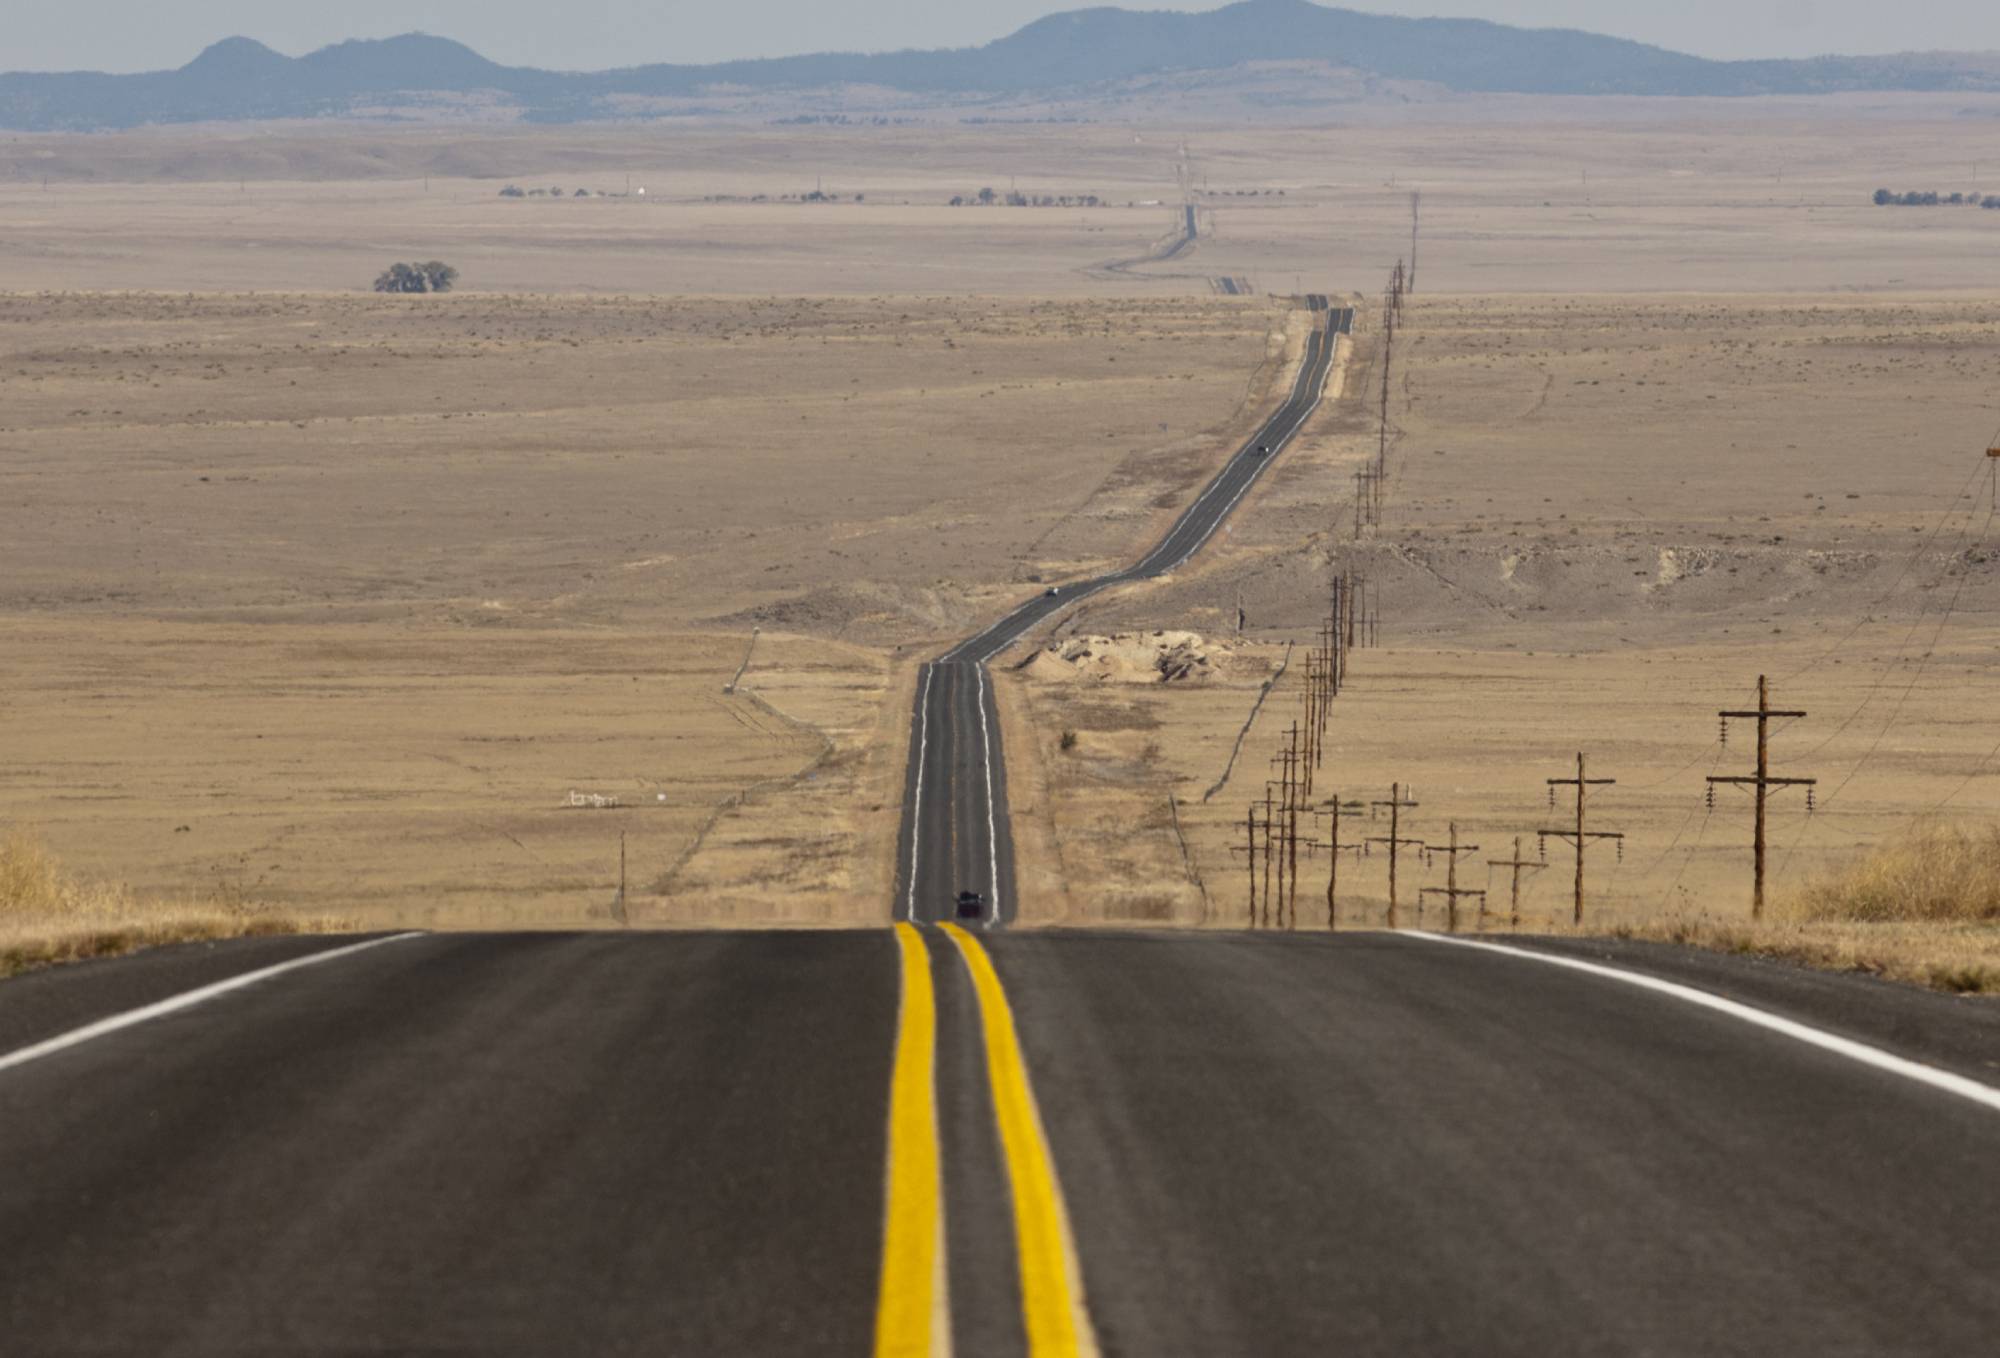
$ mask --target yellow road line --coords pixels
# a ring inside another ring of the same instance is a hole
[[[936,1010],[929,955],[920,933],[909,924],[897,924],[902,984],[898,1034],[891,1085],[884,1243],[874,1351],[878,1358],[927,1358],[950,1351],[944,1271],[940,1161],[935,1092]]]
[[[1024,1321],[1031,1358],[1090,1358],[1099,1352],[1085,1307],[1080,1272],[1063,1198],[1020,1048],[1010,1004],[985,948],[955,923],[940,925],[955,942],[969,970],[981,1011],[991,1091],[1012,1191]]]

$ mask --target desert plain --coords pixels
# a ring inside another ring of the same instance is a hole
[[[1759,674],[1800,718],[1775,730],[1776,772],[1821,780],[1772,804],[1774,895],[1927,815],[1987,824],[2000,815],[2000,588],[1991,464],[2000,384],[2000,212],[1874,207],[1875,187],[1981,190],[2000,165],[1995,107],[1918,96],[1814,101],[1474,101],[1298,129],[1147,120],[1051,127],[702,125],[582,130],[288,127],[8,138],[0,146],[0,824],[32,829],[75,870],[163,898],[214,897],[384,927],[823,925],[888,919],[915,667],[1039,588],[1136,557],[1290,382],[1317,291],[1360,307],[1327,403],[1206,553],[1170,579],[1097,597],[996,663],[1025,922],[1240,927],[1248,901],[1242,824],[1299,709],[1301,664],[1338,573],[1364,576],[1377,623],[1330,715],[1320,792],[1356,802],[1347,833],[1385,835],[1366,805],[1407,788],[1406,834],[1480,844],[1459,871],[1504,916],[1517,835],[1526,927],[1570,927],[1573,864],[1547,784],[1590,759],[1593,827],[1626,835],[1590,850],[1591,928],[1748,917],[1750,808],[1707,776],[1749,772],[1755,727],[1716,715],[1753,704]],[[1340,925],[1383,921],[1386,867],[1379,849],[1340,860]],[[433,257],[462,271],[452,295],[376,297],[367,284],[390,261]],[[1382,284],[1411,250],[1411,192],[1422,192],[1417,275],[1384,370]],[[948,207],[985,186],[1099,200],[1090,207]],[[1203,235],[1168,258],[1184,146]],[[1357,524],[1354,474],[1387,448],[1378,520]],[[1301,863],[1299,924],[1325,926],[1323,855]],[[1445,863],[1403,860],[1406,923]]]

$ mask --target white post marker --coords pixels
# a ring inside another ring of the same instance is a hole
[[[1587,973],[1678,999],[1871,1067],[1971,1101],[2000,1113],[2000,1089],[1937,1067],[1902,1058],[1884,1050],[1692,987],[1636,972],[1551,953],[1418,931],[1407,931],[1406,937],[1490,952]]]

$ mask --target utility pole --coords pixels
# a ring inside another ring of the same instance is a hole
[[[1411,208],[1412,222],[1410,264],[1407,283],[1407,290],[1414,295],[1417,285],[1418,249],[1421,191],[1413,191],[1411,195]]]
[[[1342,802],[1337,795],[1314,815],[1330,819],[1329,835],[1325,845],[1329,853],[1329,871],[1326,894],[1328,930],[1333,932],[1337,927],[1337,912],[1336,899],[1339,859],[1342,852],[1360,853],[1364,847],[1361,843],[1341,844],[1340,833],[1342,811],[1364,810],[1367,804],[1357,801]]]
[[[1520,890],[1521,874],[1525,871],[1544,870],[1548,865],[1545,861],[1523,860],[1521,852],[1521,838],[1516,836],[1513,842],[1513,852],[1510,860],[1487,860],[1488,867],[1508,867],[1511,871],[1510,896],[1510,929],[1518,930],[1520,923]],[[1485,903],[1482,898],[1481,925],[1483,930],[1485,912]]]
[[[620,830],[620,856],[619,885],[616,899],[615,914],[618,923],[622,925],[627,922],[627,897],[626,831]]]
[[[1309,800],[1312,794],[1313,775],[1316,763],[1316,744],[1319,728],[1320,681],[1318,652],[1315,648],[1307,653],[1305,664],[1306,684],[1302,697],[1305,709],[1304,746],[1301,769],[1301,780],[1304,794]]]
[[[1444,849],[1448,856],[1447,886],[1443,888],[1425,888],[1420,891],[1420,901],[1428,895],[1441,895],[1446,898],[1448,909],[1448,932],[1458,932],[1459,901],[1461,897],[1478,897],[1481,902],[1481,916],[1485,913],[1486,892],[1482,889],[1462,889],[1457,886],[1456,865],[1460,854],[1477,852],[1479,845],[1459,845],[1456,824],[1450,824],[1448,845]]]
[[[1256,831],[1256,803],[1250,805],[1246,818],[1246,845],[1242,851],[1245,855],[1248,874],[1248,908],[1247,927],[1254,930],[1258,924],[1257,854]]]
[[[1615,832],[1586,831],[1586,811],[1587,791],[1590,787],[1615,785],[1616,779],[1589,779],[1586,775],[1585,754],[1578,752],[1576,777],[1567,779],[1547,779],[1552,806],[1557,786],[1574,786],[1576,796],[1574,829],[1558,828],[1543,829],[1537,832],[1544,841],[1549,837],[1573,841],[1576,855],[1574,890],[1574,925],[1581,926],[1584,911],[1586,846],[1590,840],[1616,840],[1621,846],[1625,835]]]
[[[1814,810],[1813,795],[1816,778],[1780,778],[1769,775],[1768,724],[1773,718],[1801,719],[1808,715],[1805,711],[1781,711],[1769,707],[1767,677],[1760,674],[1758,682],[1758,708],[1754,711],[1726,711],[1721,713],[1723,741],[1726,746],[1728,720],[1733,719],[1755,719],[1757,723],[1757,758],[1755,775],[1745,776],[1709,776],[1709,801],[1712,809],[1714,785],[1722,784],[1754,787],[1755,807],[1753,919],[1761,919],[1765,905],[1767,800],[1770,789],[1803,786],[1808,789],[1808,814]]]
[[[1261,922],[1263,927],[1269,927],[1271,922],[1272,876],[1274,849],[1273,827],[1274,823],[1271,786],[1267,781],[1264,802],[1263,827],[1264,831],[1263,850],[1264,857],[1263,870],[1263,888]]]
[[[1300,786],[1300,729],[1295,721],[1290,728],[1289,744],[1285,757],[1286,779],[1286,835],[1288,858],[1288,877],[1289,891],[1282,900],[1288,911],[1288,928],[1296,928],[1298,821]]]
[[[1273,809],[1273,819],[1267,827],[1266,838],[1267,852],[1275,859],[1276,877],[1275,895],[1269,898],[1270,927],[1285,928],[1287,896],[1287,850],[1290,841],[1287,825],[1293,794],[1285,750],[1271,762],[1281,767],[1280,797]]]
[[[1387,414],[1390,392],[1390,369],[1392,360],[1395,325],[1395,314],[1393,309],[1386,309],[1384,316],[1384,333],[1381,381],[1377,468],[1378,476],[1386,466],[1387,426]]]
[[[1390,834],[1386,837],[1371,837],[1365,842],[1387,844],[1389,851],[1389,908],[1387,922],[1390,928],[1397,927],[1398,897],[1398,870],[1399,850],[1404,847],[1424,848],[1423,841],[1400,837],[1400,810],[1417,808],[1419,803],[1405,798],[1402,784],[1392,784],[1391,798],[1385,802],[1379,801],[1370,803],[1371,816],[1375,810],[1387,808],[1390,814]]]

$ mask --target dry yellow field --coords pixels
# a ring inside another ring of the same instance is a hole
[[[1283,367],[1285,313],[1258,301],[809,300],[163,296],[0,297],[0,719],[10,757],[0,772],[0,822],[33,826],[72,867],[162,895],[250,899],[372,922],[471,924],[872,921],[889,893],[908,670],[916,657],[1047,573],[1100,565],[1160,520],[1216,459]],[[619,797],[618,809],[571,809],[570,792]],[[621,833],[628,891],[617,910]]]
[[[1195,126],[196,131],[11,139],[0,156],[0,823],[36,825],[71,866],[161,894],[248,894],[290,909],[443,925],[614,922],[622,831],[629,922],[819,924],[883,916],[915,663],[1038,585],[1130,558],[1246,432],[1296,356],[1303,319],[1276,297],[1218,298],[1210,280],[1373,293],[1408,242],[1408,190],[1424,190],[1423,263],[1390,388],[1391,478],[1381,525],[1355,534],[1352,472],[1375,452],[1380,340],[1369,302],[1344,387],[1201,559],[1170,580],[1098,598],[1058,626],[1062,638],[1188,630],[1213,660],[1207,679],[1111,683],[1015,652],[999,675],[1026,919],[1234,924],[1245,904],[1240,821],[1295,710],[1296,667],[1265,702],[1225,786],[1204,802],[1286,641],[1309,637],[1336,569],[1364,572],[1381,602],[1381,648],[1360,655],[1333,718],[1323,786],[1368,801],[1414,785],[1416,834],[1477,840],[1473,881],[1551,817],[1544,787],[1584,750],[1605,777],[1601,823],[1630,837],[1592,857],[1591,920],[1613,927],[1748,908],[1748,806],[1732,791],[1707,810],[1703,777],[1748,768],[1747,726],[1718,748],[1715,711],[1744,704],[1761,672],[1810,717],[1779,734],[1783,770],[1820,776],[1817,815],[1788,793],[1772,822],[1779,891],[1923,812],[2000,817],[1992,503],[1983,480],[2000,359],[2000,213],[1871,207],[1877,185],[1976,189],[1980,164],[2000,167],[2000,123],[1933,99],[1680,105],[1493,104],[1287,131]],[[1174,149],[1185,139],[1204,188],[1201,243],[1168,263],[1138,263],[1168,232]],[[465,293],[378,299],[360,290],[392,258],[452,260]],[[946,208],[950,194],[1006,186],[1104,197],[1099,208]],[[1523,878],[1530,924],[1566,917],[1568,851],[1551,841],[1548,868]],[[1342,864],[1351,922],[1379,919],[1385,884],[1377,857]],[[502,182],[623,192],[629,175],[647,197],[501,200]],[[619,809],[567,809],[571,790],[619,796]],[[820,182],[848,202],[779,202]],[[759,628],[743,687],[725,692]]]

